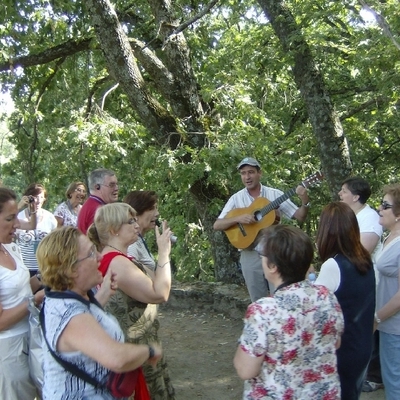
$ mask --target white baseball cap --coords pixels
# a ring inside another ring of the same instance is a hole
[[[261,167],[259,163],[255,158],[247,157],[246,157],[238,164],[237,168],[238,170],[242,168],[243,166],[248,165],[255,167],[257,167],[261,169]]]

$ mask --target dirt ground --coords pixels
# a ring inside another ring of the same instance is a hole
[[[176,391],[176,400],[185,400],[199,399],[208,400],[237,400],[242,399],[242,381],[237,377],[232,360],[236,350],[237,342],[242,330],[242,320],[238,318],[229,318],[220,313],[193,307],[189,309],[178,309],[164,304],[159,310],[161,327],[160,335],[167,360],[172,381]],[[360,400],[384,400],[384,390],[371,393],[362,393]]]
[[[237,376],[232,362],[237,343],[242,327],[242,321],[226,318],[221,314],[191,310],[179,310],[161,306],[159,313],[161,327],[160,334],[171,377],[176,393],[176,400],[206,399],[211,400],[223,400],[240,399],[242,392],[242,382]]]

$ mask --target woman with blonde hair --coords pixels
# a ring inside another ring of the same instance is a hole
[[[124,335],[116,319],[101,308],[116,289],[115,275],[110,270],[104,279],[98,268],[101,257],[90,240],[75,227],[62,227],[50,233],[39,245],[37,255],[43,282],[46,286],[46,295],[42,311],[42,327],[45,339],[43,399],[77,398],[82,399],[113,399],[117,397],[106,386],[112,372],[121,373],[135,370],[147,361],[154,365],[161,356],[161,348],[157,345],[135,345],[124,343]],[[99,383],[95,385],[88,380],[77,374],[76,369]],[[103,284],[95,296],[90,288]]]
[[[102,258],[100,268],[104,275],[109,267],[118,275],[118,290],[116,294],[106,305],[106,309],[117,318],[125,334],[127,341],[134,343],[148,343],[152,341],[158,341],[158,334],[159,322],[157,318],[157,304],[167,301],[169,296],[171,285],[171,271],[169,258],[171,247],[170,237],[171,231],[164,221],[162,234],[156,226],[155,231],[158,248],[158,260],[153,279],[148,276],[143,266],[127,255],[128,246],[139,239],[139,226],[136,219],[136,211],[126,203],[111,203],[98,208],[96,212],[94,222],[88,231],[88,236],[101,252]],[[144,372],[152,400],[174,399],[174,391],[170,381],[165,361],[162,359],[155,369],[144,366]]]

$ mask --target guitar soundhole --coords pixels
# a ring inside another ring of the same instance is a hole
[[[257,222],[261,221],[263,217],[260,211],[259,210],[255,212],[254,213],[254,217]]]

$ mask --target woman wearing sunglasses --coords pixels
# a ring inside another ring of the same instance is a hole
[[[399,272],[400,264],[400,184],[396,184],[384,187],[383,191],[384,195],[379,210],[379,221],[383,228],[389,232],[383,244],[382,252],[378,255],[376,264],[379,273],[379,277],[377,291],[377,304],[375,316],[375,326],[379,330],[380,344],[380,356],[382,375],[385,391],[386,400],[396,400],[400,399],[400,276]]]
[[[138,240],[140,230],[136,217],[136,212],[130,205],[123,203],[111,203],[98,208],[95,215],[94,222],[88,230],[88,236],[102,254],[102,259],[99,267],[104,275],[110,267],[117,274],[119,291],[107,302],[106,309],[117,318],[128,342],[140,344],[147,344],[158,341],[158,330],[160,325],[157,315],[157,304],[167,301],[170,293],[171,283],[170,253],[171,249],[171,231],[163,221],[162,234],[156,226],[155,231],[158,248],[157,268],[151,278],[143,266],[128,256],[128,246]],[[152,400],[166,400],[174,399],[174,391],[167,372],[165,360],[161,359],[156,368],[145,365],[143,369]]]

